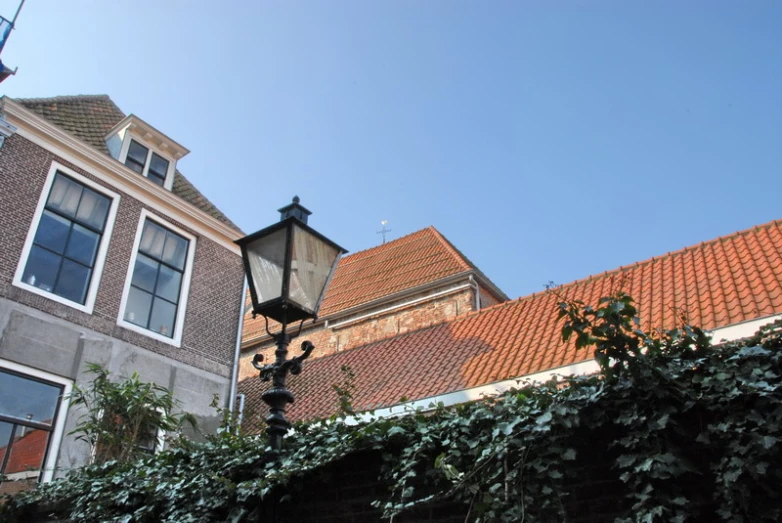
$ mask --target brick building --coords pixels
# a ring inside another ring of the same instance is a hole
[[[440,402],[449,405],[475,400],[517,386],[520,380],[544,381],[556,375],[593,373],[598,370],[590,350],[576,350],[574,343],[562,343],[556,294],[545,292],[485,307],[458,307],[456,303],[469,303],[469,299],[454,293],[448,311],[433,298],[420,304],[416,321],[397,333],[383,325],[404,325],[404,310],[387,316],[367,316],[360,334],[351,335],[346,347],[340,346],[339,330],[320,328],[311,338],[325,340],[329,355],[306,363],[303,373],[288,379],[288,385],[296,396],[296,402],[287,409],[290,420],[308,420],[328,417],[338,410],[338,397],[332,386],[345,383],[344,366],[355,374],[353,406],[359,412],[374,409],[376,415],[391,415]],[[677,327],[683,314],[690,323],[711,331],[716,339],[735,339],[753,334],[762,325],[782,317],[782,221],[776,221],[558,287],[557,294],[594,304],[601,297],[622,289],[636,300],[643,329]],[[267,411],[259,396],[268,385],[245,370],[238,390],[246,396],[245,426],[255,430]],[[402,267],[428,260],[431,251],[414,243],[404,246],[405,237],[398,243],[399,255],[386,260],[390,265],[399,262],[398,276],[403,279],[407,273]],[[335,281],[323,306],[339,307],[351,294],[340,297],[343,283]],[[360,294],[383,293],[384,278],[368,276]],[[245,341],[258,332],[257,320],[245,328]],[[373,249],[353,255],[355,262],[372,255]],[[347,276],[352,260],[348,256],[340,267]],[[381,275],[393,270],[381,265],[374,270]],[[407,238],[435,233],[431,230]]]
[[[189,151],[135,115],[126,115],[106,96],[78,96],[43,99],[2,99],[0,162],[0,206],[3,210],[0,249],[0,475],[26,481],[47,480],[89,460],[91,448],[69,436],[81,413],[68,408],[67,394],[75,384],[86,385],[92,377],[85,372],[87,362],[101,363],[117,377],[138,373],[141,379],[170,388],[183,410],[196,414],[206,429],[215,424],[215,411],[209,406],[215,394],[226,402],[234,388],[233,371],[241,312],[243,273],[241,258],[233,241],[242,235],[240,230],[199,192],[177,169],[177,162]],[[17,488],[6,481],[4,491]]]

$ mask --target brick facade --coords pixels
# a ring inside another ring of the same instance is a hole
[[[402,300],[383,304],[373,309],[342,317],[330,322],[327,328],[322,322],[304,331],[292,344],[293,352],[297,351],[300,340],[310,340],[316,347],[309,359],[318,358],[431,326],[475,310],[474,290],[463,283],[413,295]],[[250,362],[256,353],[264,354],[264,361],[272,361],[274,357],[274,345],[267,339],[259,344],[243,350],[240,362],[239,381],[257,375],[257,371],[252,367]],[[481,290],[481,303],[489,293]],[[406,306],[410,302],[417,302]]]
[[[17,134],[8,139],[0,151],[0,206],[3,210],[3,225],[0,229],[0,296],[45,312],[78,325],[149,350],[172,359],[224,376],[229,377],[240,311],[243,273],[240,257],[182,224],[147,207],[143,203],[94,175],[51,153]],[[36,207],[52,162],[60,163],[121,196],[102,276],[92,284],[100,285],[93,313],[88,314],[11,285],[21,257],[26,236],[35,216]],[[142,208],[147,208],[168,222],[188,232],[197,238],[188,304],[185,312],[183,336],[180,348],[153,339],[117,325],[121,299]]]

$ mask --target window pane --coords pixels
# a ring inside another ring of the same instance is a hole
[[[176,306],[159,298],[155,298],[149,328],[152,330],[169,337],[173,337],[173,328],[176,311]]]
[[[83,304],[85,300],[91,269],[67,259],[64,259],[58,281],[54,292],[61,297]]]
[[[76,212],[80,199],[82,191],[82,186],[71,180],[57,173],[47,202],[47,206],[57,210],[69,216],[74,216]]]
[[[3,463],[6,451],[11,439],[11,436],[14,425],[10,423],[0,421],[0,465]],[[2,470],[0,470],[0,474],[2,474]]]
[[[167,263],[183,271],[189,241],[173,233],[168,232],[162,259]]]
[[[42,215],[34,240],[35,243],[45,247],[62,255],[65,248],[71,223],[68,219],[62,217],[50,211],[45,210]]]
[[[110,203],[110,199],[104,196],[98,194],[90,189],[84,188],[84,192],[76,214],[76,218],[102,232],[104,227],[106,217]]]
[[[146,328],[151,307],[152,295],[131,286],[129,293],[124,319],[127,321]]]
[[[156,184],[160,186],[164,186],[165,179],[156,175],[150,171],[149,173],[148,171],[148,179]]]
[[[126,161],[126,165],[139,174],[143,174],[144,164],[138,163],[133,160],[129,158]]]
[[[50,432],[45,430],[17,425],[16,432],[8,460],[5,467],[4,474],[12,480],[25,480],[32,483],[36,481],[42,469]]]
[[[51,424],[55,415],[62,389],[59,385],[42,382],[4,371],[0,371],[0,414],[22,420],[30,420],[38,422]],[[0,440],[0,445],[5,444]]]
[[[57,255],[36,246],[32,246],[22,279],[24,282],[42,289],[49,292],[53,289],[61,258]]]
[[[150,422],[143,425],[140,430],[141,432],[136,444],[137,449],[143,454],[154,455],[158,444],[158,431],[155,425],[152,424],[152,419]],[[160,412],[155,412],[154,415],[159,421],[160,417]]]
[[[100,239],[99,235],[75,223],[66,250],[66,256],[75,260],[92,268]]]
[[[150,292],[154,292],[157,275],[158,271],[159,263],[141,254],[140,253],[137,257],[131,282],[132,284]]]
[[[156,295],[174,303],[178,303],[181,280],[182,274],[166,266],[161,265],[158,279],[158,283],[156,291]]]
[[[131,140],[127,156],[128,159],[131,159],[137,163],[141,164],[142,166],[145,165],[148,152],[148,149],[135,141]]]
[[[286,245],[287,229],[282,229],[254,241],[247,246],[247,255],[255,291],[260,302],[280,297],[282,292],[283,272]]]
[[[146,219],[139,249],[153,257],[158,259],[162,259],[163,249],[166,237],[166,230],[149,220]]]
[[[150,163],[149,173],[153,173],[165,179],[169,165],[169,162],[160,156],[155,153],[152,153]]]

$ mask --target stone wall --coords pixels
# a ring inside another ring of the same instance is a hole
[[[310,340],[316,347],[310,358],[322,357],[340,351],[347,350],[401,334],[421,329],[473,311],[474,307],[474,289],[459,284],[415,295],[399,301],[385,304],[374,310],[366,311],[342,318],[326,326],[322,323],[304,331],[299,338],[294,339],[291,348],[294,353],[298,352],[301,340]],[[274,359],[274,346],[268,339],[259,345],[243,350],[240,362],[239,381],[258,373],[250,363],[256,352],[263,354],[266,362]],[[416,300],[422,300],[410,305],[403,305]],[[444,294],[427,299],[427,297],[440,293]]]
[[[172,391],[180,409],[194,414],[199,420],[199,426],[206,431],[215,429],[219,422],[217,412],[209,406],[215,395],[225,400],[229,389],[230,376],[220,376],[188,365],[126,342],[74,324],[37,309],[0,298],[0,368],[7,362],[66,378],[83,387],[88,385],[93,376],[87,372],[87,363],[97,363],[108,369],[116,377],[127,377],[136,372],[142,381],[153,382]],[[55,430],[62,430],[63,438],[60,448],[49,451],[57,453],[56,476],[62,476],[70,469],[86,463],[90,455],[89,446],[66,434],[75,428],[84,410],[73,408],[68,411],[63,428],[58,420]]]

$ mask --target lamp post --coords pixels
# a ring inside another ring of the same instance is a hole
[[[327,286],[345,250],[307,225],[309,210],[300,205],[298,197],[294,197],[292,203],[280,209],[281,217],[279,222],[236,241],[241,249],[253,307],[253,317],[260,315],[266,319],[266,330],[276,343],[275,362],[262,365],[263,356],[256,353],[251,364],[259,371],[261,380],[273,382],[271,388],[262,394],[262,399],[271,409],[267,419],[267,432],[273,449],[280,450],[282,438],[291,426],[285,417],[285,407],[294,401],[294,396],[286,387],[287,373],[299,374],[304,360],[311,354],[315,346],[307,340],[301,344],[303,354],[287,360],[288,346],[292,338],[298,336],[305,320],[315,319]],[[292,337],[287,331],[288,324],[300,321],[299,332]],[[268,319],[276,320],[281,326],[280,331],[274,334],[269,331]]]

